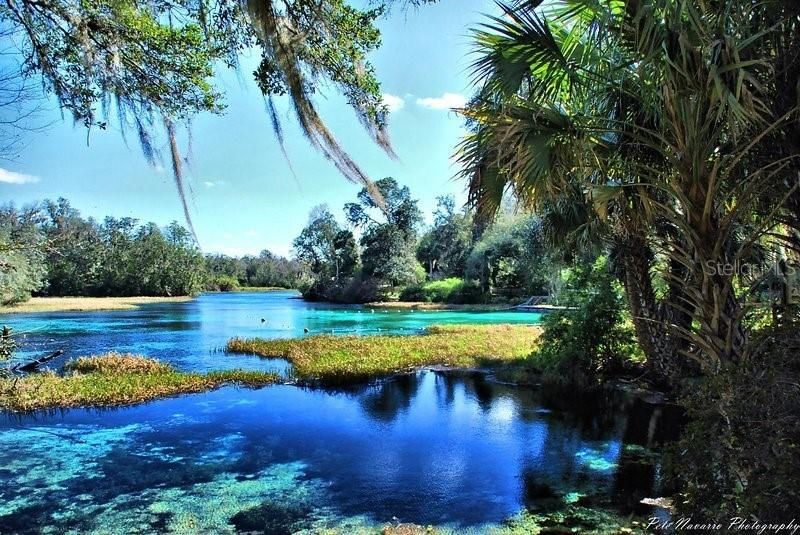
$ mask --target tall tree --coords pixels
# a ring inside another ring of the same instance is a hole
[[[319,206],[312,209],[308,224],[294,241],[293,245],[295,256],[309,265],[311,270],[318,278],[331,280],[337,283],[340,279],[352,276],[358,264],[358,252],[352,232],[341,227],[326,206]]]
[[[46,284],[45,249],[46,245],[45,238],[39,227],[43,220],[40,210],[35,206],[18,209],[11,204],[0,209],[0,304],[6,305],[24,301],[30,298],[32,293],[40,289]]]
[[[769,104],[776,98],[774,80],[796,70],[775,71],[776,54],[795,66],[798,60],[776,51],[786,43],[796,43],[797,9],[785,1],[746,2],[721,0],[699,4],[674,0],[614,1],[553,3],[548,17],[536,9],[540,2],[521,2],[517,7],[504,7],[505,17],[494,19],[476,34],[480,55],[475,67],[483,88],[468,112],[475,130],[463,146],[462,161],[471,180],[472,199],[481,209],[492,211],[507,187],[531,205],[557,198],[575,183],[601,219],[613,218],[615,233],[627,246],[624,253],[640,265],[628,265],[643,285],[630,284],[632,312],[643,321],[664,321],[672,334],[689,343],[680,351],[710,372],[741,359],[746,350],[746,334],[742,326],[742,296],[735,293],[739,275],[729,269],[750,256],[759,243],[775,231],[789,199],[796,194],[797,151],[776,157],[770,147],[770,136],[783,137],[797,120],[797,101],[780,111]],[[668,310],[678,313],[659,316],[646,310],[654,307],[649,278],[651,249],[667,259],[662,275],[678,292],[668,295]]]
[[[363,231],[361,239],[363,270],[367,276],[378,278],[392,285],[398,285],[416,282],[419,266],[415,254],[416,241],[422,218],[421,212],[418,207],[418,201],[411,198],[410,189],[406,186],[400,186],[394,178],[388,177],[375,182],[375,186],[383,202],[378,202],[367,187],[358,193],[358,202],[345,204],[346,217],[351,224]]]
[[[417,258],[426,265],[430,276],[438,273],[445,277],[457,277],[463,275],[472,240],[472,218],[469,213],[456,210],[455,201],[452,195],[438,197],[436,209],[433,216],[433,225],[422,237],[417,249]]]

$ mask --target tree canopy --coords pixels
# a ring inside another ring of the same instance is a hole
[[[269,120],[282,147],[283,130],[274,97],[289,96],[297,121],[307,138],[346,178],[371,189],[369,178],[338,142],[319,114],[313,100],[315,87],[330,85],[342,94],[377,143],[392,155],[386,131],[387,109],[382,103],[379,81],[366,56],[380,45],[380,34],[374,23],[394,2],[383,0],[364,10],[353,6],[346,0],[220,0],[173,0],[140,3],[129,0],[21,0],[0,6],[0,22],[7,26],[21,57],[20,74],[40,77],[47,92],[55,96],[63,110],[88,128],[105,128],[115,119],[123,131],[134,129],[146,159],[154,163],[160,156],[159,134],[166,134],[175,180],[191,230],[191,220],[185,196],[184,165],[177,137],[178,125],[189,125],[193,117],[202,112],[221,113],[225,109],[224,96],[213,81],[214,71],[219,65],[237,69],[242,52],[256,49],[262,58],[252,77],[266,98]],[[408,3],[418,5],[431,2],[419,0]]]

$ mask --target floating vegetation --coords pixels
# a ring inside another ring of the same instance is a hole
[[[540,330],[536,327],[521,325],[470,325],[466,326],[431,326],[425,334],[405,336],[376,336],[366,337],[321,335],[297,339],[231,339],[226,346],[231,353],[255,354],[265,357],[285,357],[292,363],[297,377],[304,380],[319,380],[327,382],[341,382],[388,375],[426,365],[441,365],[468,367],[502,363],[524,359],[534,349]]]
[[[112,406],[136,403],[172,395],[205,391],[228,385],[259,387],[274,383],[279,379],[277,374],[257,371],[232,370],[211,372],[206,374],[180,372],[168,364],[135,355],[111,353],[101,356],[81,358],[68,364],[66,375],[59,375],[52,372],[33,374],[24,377],[0,379],[0,409],[22,411],[51,408],[63,408],[83,406]]]

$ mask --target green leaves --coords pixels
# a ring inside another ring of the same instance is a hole
[[[376,75],[366,56],[380,45],[380,34],[375,24],[390,2],[382,2],[370,9],[357,9],[344,0],[169,0],[142,3],[131,0],[23,0],[0,7],[0,19],[21,35],[21,51],[25,74],[36,74],[76,122],[104,129],[115,119],[122,130],[134,129],[146,159],[154,165],[160,158],[158,136],[167,137],[175,180],[190,230],[191,225],[183,174],[183,158],[178,148],[179,126],[186,125],[200,112],[221,113],[224,109],[223,96],[213,84],[214,69],[221,65],[236,68],[242,51],[259,48],[263,60],[253,76],[266,97],[288,94],[299,125],[311,144],[325,155],[347,179],[371,189],[371,179],[347,153],[319,115],[313,101],[314,90],[329,83],[342,93],[376,143],[393,156],[386,129],[387,115]],[[280,120],[271,100],[269,118],[282,147],[283,140]]]

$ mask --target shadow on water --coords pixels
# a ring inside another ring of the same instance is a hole
[[[658,449],[676,427],[674,410],[617,390],[585,393],[499,384],[482,373],[420,371],[364,386],[334,390],[278,386],[253,391],[230,388],[109,411],[76,410],[20,417],[0,416],[0,526],[21,533],[77,531],[92,533],[113,525],[123,532],[203,531],[207,532],[246,531],[285,533],[295,530],[378,524],[393,520],[465,528],[500,522],[523,509],[553,512],[574,503],[611,508],[626,514],[648,512],[639,502],[660,492]]]

